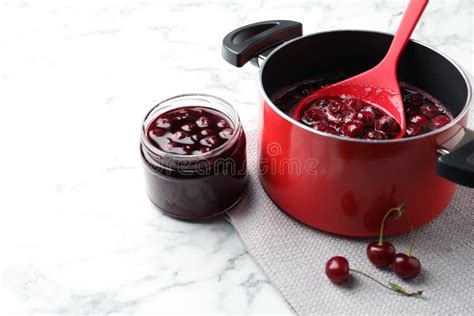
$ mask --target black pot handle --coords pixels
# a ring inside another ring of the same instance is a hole
[[[474,131],[467,129],[461,129],[464,134],[458,144],[447,154],[440,156],[438,159],[436,168],[437,174],[453,182],[467,187],[474,188]]]
[[[222,55],[225,60],[236,67],[242,67],[245,63],[254,58],[258,57],[258,55],[270,49],[280,45],[284,42],[302,35],[302,24],[298,22],[286,20],[272,20],[246,25],[235,30],[226,35],[223,40]]]

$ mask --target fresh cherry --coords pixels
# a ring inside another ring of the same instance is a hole
[[[349,277],[349,263],[347,259],[341,256],[335,256],[328,260],[325,268],[325,272],[328,278],[334,283],[339,284],[345,282]]]
[[[395,254],[395,247],[389,242],[384,242],[381,244],[375,241],[368,244],[367,249],[367,255],[371,263],[378,267],[384,267],[389,266]]]
[[[362,275],[368,278],[387,289],[405,296],[418,297],[422,295],[423,291],[408,292],[400,286],[391,282],[387,285],[381,282],[369,275],[363,272],[349,267],[349,263],[347,259],[341,256],[336,256],[329,259],[326,264],[325,269],[326,276],[335,284],[339,284],[343,283],[349,279],[350,272],[354,272]]]
[[[392,269],[396,275],[403,279],[410,279],[418,276],[421,270],[421,263],[416,257],[409,255],[401,253],[397,253],[392,260]]]
[[[386,220],[394,213],[399,217],[403,214],[405,206],[403,204],[399,206],[391,209],[386,212],[382,220],[380,229],[379,240],[375,242],[369,243],[366,250],[369,261],[373,264],[378,267],[385,267],[390,265],[395,254],[395,248],[392,244],[388,242],[384,242],[384,229]]]
[[[406,218],[411,228],[411,238],[409,248],[407,254],[399,253],[395,254],[392,260],[392,269],[400,278],[405,279],[410,279],[415,277],[420,274],[421,268],[421,263],[416,257],[412,256],[412,254],[415,238],[415,234],[413,230],[412,224],[409,218],[407,216]]]

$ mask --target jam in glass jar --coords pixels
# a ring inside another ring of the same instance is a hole
[[[151,200],[155,204],[167,215],[181,219],[192,220],[206,219],[227,211],[239,201],[243,195],[247,184],[246,139],[238,114],[230,104],[216,97],[202,94],[188,94],[174,97],[159,103],[147,115],[143,123],[140,148],[145,172],[147,194]]]

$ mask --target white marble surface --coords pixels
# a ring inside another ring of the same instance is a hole
[[[218,95],[234,104],[245,122],[255,116],[256,82],[257,70],[250,66],[235,70],[220,58],[221,38],[232,29],[251,22],[272,19],[293,19],[303,22],[305,33],[334,29],[366,29],[394,31],[407,1],[221,1],[43,0],[0,0],[0,138],[2,146],[0,158],[0,314],[83,314],[231,313],[292,313],[245,250],[232,228],[222,220],[207,224],[194,224],[179,222],[161,215],[144,194],[138,147],[141,120],[155,101],[184,92],[203,92]],[[449,55],[472,73],[474,69],[473,12],[474,2],[470,0],[432,1],[413,37],[428,43]]]

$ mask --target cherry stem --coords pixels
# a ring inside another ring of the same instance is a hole
[[[407,254],[407,255],[411,257],[412,256],[412,252],[414,245],[415,237],[415,233],[411,221],[407,215],[406,218],[410,228],[410,241],[409,248]]]
[[[397,212],[399,218],[403,213],[405,208],[405,204],[401,204],[400,206],[393,208],[386,212],[382,221],[380,232],[379,240],[378,243],[379,245],[383,245],[383,235],[385,223],[390,214],[394,212]]]
[[[418,297],[422,295],[423,291],[408,292],[400,286],[396,284],[392,283],[389,283],[389,285],[387,285],[383,283],[371,276],[361,271],[354,269],[351,268],[348,270],[360,274],[370,279],[378,284],[383,287],[389,290],[400,294],[405,296],[412,297]]]

